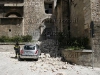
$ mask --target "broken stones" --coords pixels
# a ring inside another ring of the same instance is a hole
[[[44,53],[49,53],[50,55],[47,54],[46,57],[55,57],[57,53],[58,48],[56,43],[57,42],[51,39],[47,39],[47,40],[42,41],[40,45],[41,52]]]
[[[45,58],[45,54],[43,53],[41,53],[40,58]]]
[[[63,67],[62,65],[62,69],[67,69],[67,66],[64,65]]]
[[[58,73],[55,75],[64,75],[62,73]]]
[[[50,58],[50,54],[45,54],[46,59],[47,58]]]
[[[56,72],[57,70],[56,69],[52,69],[52,72]]]

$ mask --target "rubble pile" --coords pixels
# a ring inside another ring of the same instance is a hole
[[[55,41],[51,39],[47,39],[47,40],[42,41],[40,45],[40,50],[41,48],[42,53],[49,53],[51,57],[55,57],[57,55],[58,47],[56,41]]]

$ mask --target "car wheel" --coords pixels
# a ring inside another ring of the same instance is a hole
[[[19,57],[21,56],[18,56],[18,61],[22,61],[23,60]]]

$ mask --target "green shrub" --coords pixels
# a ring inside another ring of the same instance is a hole
[[[23,42],[28,42],[32,41],[32,36],[28,35],[24,36],[16,36],[12,37],[2,36],[0,38],[0,42],[18,42],[16,41]]]
[[[32,40],[32,36],[28,35],[24,36],[22,36],[22,41],[25,42],[30,42]]]
[[[56,35],[59,35],[57,37],[59,44],[60,47],[62,47],[66,46],[66,43],[67,39],[66,34],[62,33],[64,32],[60,32]]]
[[[9,42],[9,37],[3,36],[0,37],[0,42]]]
[[[68,41],[67,39],[68,43],[67,46],[74,46],[76,48],[81,48],[81,49],[85,48],[89,48],[89,38],[87,37],[76,37],[72,38],[71,37]]]
[[[11,38],[10,37],[11,42],[18,42],[16,41],[22,42],[22,38],[19,36],[15,36]]]
[[[87,37],[77,37],[67,38],[61,31],[59,34],[58,32],[58,37],[59,47],[62,48],[67,48],[65,47],[69,48],[73,47],[71,48],[75,50],[78,49],[88,48],[86,49],[90,48],[89,45],[89,38]]]

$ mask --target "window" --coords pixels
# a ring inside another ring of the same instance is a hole
[[[11,32],[11,29],[9,29],[9,32]]]
[[[44,3],[45,9],[45,13],[48,14],[52,14],[53,10],[53,3]]]
[[[49,8],[52,8],[52,4],[49,4]]]
[[[35,46],[31,45],[25,45],[24,48],[26,50],[35,50]]]

